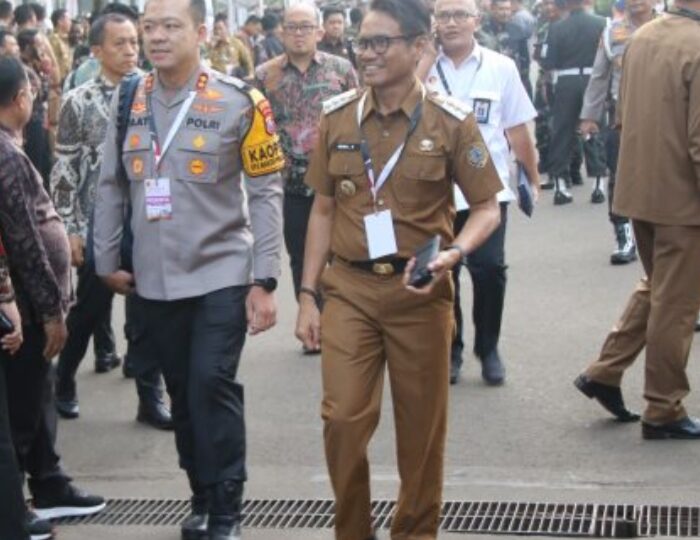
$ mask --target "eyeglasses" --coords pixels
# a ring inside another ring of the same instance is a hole
[[[311,25],[294,25],[291,24],[287,25],[283,25],[283,32],[290,34],[295,34],[299,33],[302,35],[309,35],[317,29],[317,26]]]
[[[435,13],[435,18],[438,23],[443,24],[447,24],[450,20],[454,20],[456,23],[460,24],[466,22],[470,17],[475,17],[476,15],[472,13],[465,10],[454,10],[452,11],[442,11]]]
[[[361,37],[352,43],[354,51],[358,53],[363,52],[370,48],[376,53],[380,55],[386,53],[390,45],[395,41],[408,41],[416,37],[415,35],[404,35],[394,36],[376,35],[378,36],[366,37]]]

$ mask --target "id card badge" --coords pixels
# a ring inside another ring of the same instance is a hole
[[[145,190],[146,212],[148,221],[168,220],[172,219],[172,203],[170,179],[168,178],[145,179]]]
[[[379,212],[370,214],[364,217],[365,226],[365,230],[370,259],[376,259],[394,254],[398,252],[392,218],[390,210],[384,210]]]

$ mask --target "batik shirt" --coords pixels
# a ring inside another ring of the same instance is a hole
[[[358,86],[357,76],[350,62],[346,59],[319,51],[315,55],[308,69],[303,74],[290,62],[286,53],[259,66],[256,71],[256,84],[270,101],[278,128],[280,139],[287,161],[285,173],[285,192],[309,197],[314,192],[302,182],[310,154],[315,147],[318,140],[320,119],[323,101],[354,88]]]
[[[63,219],[69,235],[77,235],[86,240],[88,226],[94,205],[96,184],[99,176],[103,153],[105,135],[109,118],[109,107],[115,87],[101,75],[68,92],[65,97],[60,113],[56,147],[56,161],[51,174],[51,191],[57,211]]]
[[[14,294],[11,283],[8,264],[5,249],[0,238],[0,303],[4,303],[11,302],[14,298]]]

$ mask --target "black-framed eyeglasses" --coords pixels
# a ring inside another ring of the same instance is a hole
[[[475,14],[465,10],[455,10],[449,11],[440,11],[435,13],[435,18],[438,23],[443,24],[447,24],[450,20],[454,20],[458,24],[466,22],[469,18],[477,16]]]
[[[303,25],[287,24],[282,27],[284,32],[290,34],[295,34],[299,33],[302,35],[309,35],[319,27],[312,25]]]
[[[396,36],[376,35],[378,36],[364,37],[360,37],[353,42],[353,48],[356,53],[364,52],[370,47],[375,53],[380,55],[385,53],[393,42],[398,41],[409,41],[418,36],[414,35],[402,35]]]

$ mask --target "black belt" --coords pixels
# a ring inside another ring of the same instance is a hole
[[[387,257],[379,259],[363,261],[350,261],[339,256],[335,255],[334,257],[345,264],[358,269],[378,275],[387,276],[403,273],[408,262],[408,259],[395,257]]]

